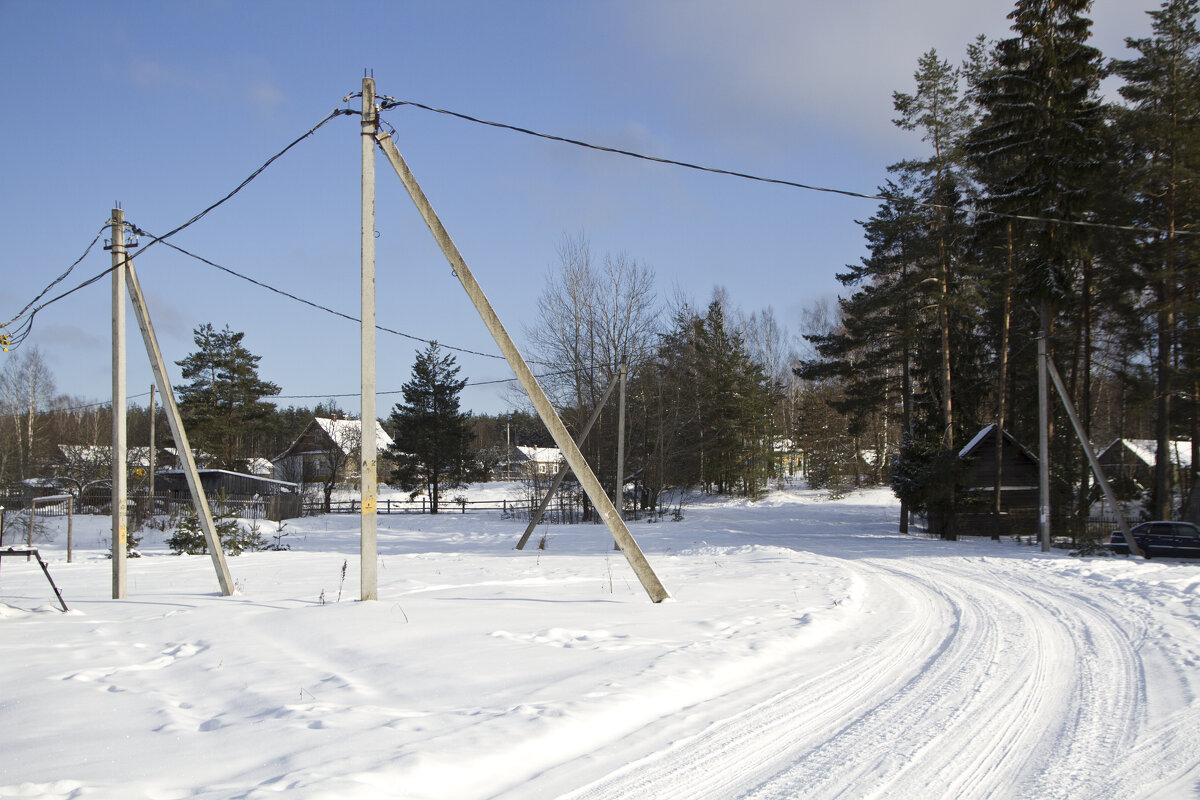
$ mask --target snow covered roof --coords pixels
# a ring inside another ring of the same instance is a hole
[[[337,419],[314,417],[315,421],[335,443],[357,443],[361,437],[361,420]],[[381,452],[393,444],[393,440],[384,430],[378,421],[376,421],[376,435],[377,449]]]
[[[563,457],[559,448],[553,447],[516,446],[516,449],[528,458],[529,461],[540,463],[549,463],[553,464],[563,462]]]
[[[990,423],[978,432],[973,439],[964,446],[959,452],[959,458],[965,458],[989,436],[994,435],[996,427],[996,423]],[[1004,438],[1012,445],[1016,447],[1036,463],[1037,457],[1018,442],[1007,431],[1003,431]]]
[[[270,460],[263,458],[253,458],[248,460],[247,465],[247,471],[251,474],[261,476],[269,476],[273,474],[273,465]]]
[[[1106,452],[1119,443],[1124,445],[1126,449],[1145,464],[1151,467],[1155,466],[1157,458],[1157,441],[1152,439],[1126,439],[1115,439],[1103,450]],[[1168,442],[1172,462],[1182,467],[1186,468],[1191,466],[1191,441],[1175,440]]]
[[[991,423],[979,431],[973,439],[960,450],[959,457],[964,458],[988,436],[994,432],[997,423]]]
[[[56,446],[64,457],[73,461],[82,462],[99,463],[110,462],[112,457],[112,447],[108,445],[74,445],[60,444]],[[149,447],[128,447],[126,451],[126,461],[129,466],[148,466],[150,451]]]
[[[222,469],[207,469],[201,468],[196,471],[202,477],[212,475],[225,475],[250,480],[259,483],[278,485],[284,487],[296,488],[298,484],[294,482],[285,481],[247,473],[236,472]],[[185,475],[185,471],[181,469],[161,470],[158,476],[168,476]]]

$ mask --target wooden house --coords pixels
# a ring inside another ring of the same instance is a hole
[[[1001,434],[999,462],[997,458],[996,424],[992,423],[982,429],[959,451],[960,468],[953,520],[936,519],[931,515],[930,530],[941,530],[950,521],[954,535],[1031,535],[1036,533],[1039,502],[1038,477],[1038,459],[1004,430]],[[1000,471],[999,514],[995,514],[998,466]]]
[[[358,476],[359,447],[362,431],[361,422],[357,420],[314,417],[297,438],[284,452],[272,459],[274,479],[306,483],[324,482],[329,476],[331,468],[340,473],[338,479],[351,480]],[[376,420],[376,440],[378,452],[382,454],[394,442]]]
[[[515,446],[495,458],[491,473],[493,479],[527,479],[542,476],[553,476],[562,465],[564,461],[561,451],[555,447]]]
[[[301,516],[301,500],[298,484],[250,474],[217,469],[199,469],[198,475],[204,493],[215,513],[229,512],[244,516],[260,516],[277,521]],[[191,494],[186,475],[182,469],[158,471],[155,476],[155,494],[176,502],[190,502]],[[227,505],[222,509],[213,505],[222,497]]]
[[[1110,481],[1119,484],[1132,482],[1143,491],[1153,485],[1155,466],[1157,462],[1157,442],[1151,439],[1132,439],[1118,438],[1098,453],[1097,457]],[[1168,446],[1172,463],[1172,485],[1185,487],[1190,481],[1191,455],[1191,441],[1169,441]]]
[[[299,489],[295,483],[265,478],[260,476],[217,469],[198,469],[201,484],[207,497],[211,499],[222,493],[230,496],[245,497],[267,497],[280,494],[296,493]],[[164,470],[157,473],[155,477],[155,491],[169,496],[173,499],[186,499],[191,497],[184,470]]]

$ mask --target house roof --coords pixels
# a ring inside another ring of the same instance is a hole
[[[978,432],[972,440],[959,451],[959,458],[966,458],[989,436],[993,436],[996,428],[996,423],[990,423]],[[1007,431],[1003,431],[1003,437],[1011,445],[1016,447],[1023,453],[1035,462],[1038,459],[1022,445],[1018,442]]]
[[[297,446],[309,433],[314,427],[319,428],[327,439],[340,446],[349,443],[357,443],[361,436],[361,420],[338,419],[314,417],[297,438],[284,452],[272,459],[277,462],[286,457],[324,452],[324,448],[315,448],[304,450],[296,450]],[[384,430],[378,421],[376,421],[376,440],[378,452],[382,453],[394,443],[392,439]]]
[[[248,461],[247,469],[250,474],[262,476],[269,476],[272,474],[273,466],[270,460],[263,458],[253,458]]]
[[[1149,467],[1155,466],[1157,459],[1157,441],[1152,439],[1126,439],[1117,438],[1101,451],[1101,456],[1107,454],[1113,447],[1122,446]],[[1172,462],[1186,468],[1191,466],[1191,442],[1184,440],[1176,440],[1168,442]]]
[[[361,421],[357,420],[314,417],[314,421],[319,425],[334,442],[339,442],[353,441],[361,435]],[[378,449],[382,451],[394,443],[392,438],[385,432],[380,423],[376,420],[376,438]]]
[[[237,472],[221,469],[198,469],[196,473],[200,476],[213,475],[226,475],[261,483],[277,485],[294,489],[298,487],[298,483],[268,478],[263,476]],[[158,476],[186,475],[184,470],[178,469],[159,471]]]
[[[563,457],[560,449],[553,447],[516,446],[515,449],[525,456],[530,461],[540,463],[559,463],[563,461]]]
[[[57,448],[64,458],[79,461],[98,463],[111,462],[112,456],[112,447],[108,445],[78,445],[58,444]],[[126,463],[130,466],[149,466],[150,447],[127,447],[126,452]]]

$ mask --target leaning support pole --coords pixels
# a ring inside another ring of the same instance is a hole
[[[1107,500],[1114,510],[1121,530],[1133,554],[1140,557],[1145,557],[1143,552],[1132,536],[1128,522],[1113,493],[1102,466],[1098,460],[1072,404],[1061,377],[1052,361],[1047,360],[1047,369],[1080,442],[1087,456],[1096,479],[1102,489]]]
[[[548,506],[552,498],[570,470],[569,466],[564,464],[557,472],[548,490],[539,507],[532,515],[529,523],[524,533],[515,547],[519,550],[523,549]],[[621,378],[619,374],[613,378],[589,420],[579,435],[578,444],[583,444]]]
[[[1048,358],[1049,314],[1048,307],[1043,303],[1041,307],[1041,329],[1037,342],[1038,410],[1039,426],[1039,535],[1042,552],[1050,552],[1050,532],[1049,457],[1049,406],[1047,372]]]
[[[234,587],[214,525],[211,512],[182,422],[173,390],[167,379],[165,364],[156,337],[142,290],[131,260],[125,260],[128,289],[169,424],[181,461],[207,548],[216,571],[222,594],[227,597],[234,593]]]
[[[623,552],[641,583],[653,602],[661,602],[670,596],[657,577],[631,534],[515,345],[388,134],[381,130],[375,135],[377,140],[464,288],[567,462]]]

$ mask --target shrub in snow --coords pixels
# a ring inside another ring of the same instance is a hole
[[[230,555],[236,556],[245,551],[256,551],[266,549],[268,544],[259,531],[257,524],[248,530],[244,529],[235,517],[221,516],[214,520],[217,537],[221,542],[223,550]],[[181,517],[174,534],[164,541],[174,554],[208,554],[207,545],[194,509],[189,508]]]

